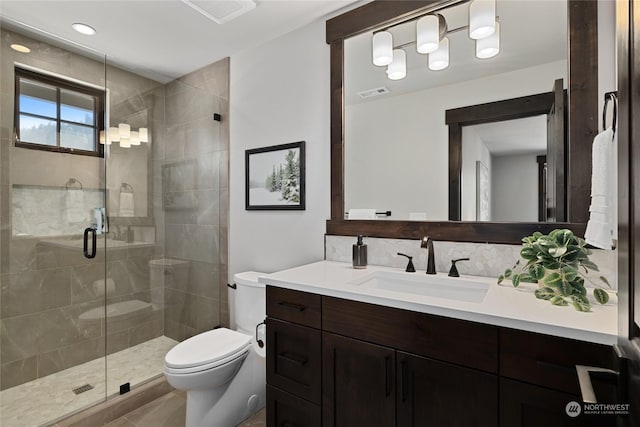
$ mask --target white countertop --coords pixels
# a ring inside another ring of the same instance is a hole
[[[351,284],[376,271],[386,271],[403,272],[403,270],[389,267],[369,266],[365,269],[353,269],[351,264],[327,261],[321,261],[260,277],[259,282],[268,285],[408,310],[557,336],[610,345],[615,344],[617,340],[617,297],[611,292],[609,302],[605,305],[593,303],[591,312],[578,312],[571,305],[562,307],[554,306],[547,301],[539,300],[532,294],[538,285],[525,283],[515,289],[509,281],[497,286],[495,278],[460,275],[462,279],[467,278],[490,284],[488,291],[482,302],[477,303],[376,289],[367,289]],[[402,274],[425,275],[424,271]],[[588,295],[592,296],[591,288]],[[438,274],[446,277],[445,273]]]

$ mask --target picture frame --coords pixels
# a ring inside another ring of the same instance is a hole
[[[305,210],[305,140],[297,142],[245,150],[245,210]]]

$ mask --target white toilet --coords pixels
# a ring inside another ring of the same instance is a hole
[[[232,309],[235,315],[237,331],[221,328],[199,334],[178,344],[165,355],[165,376],[172,386],[187,392],[186,427],[234,427],[266,404],[266,370],[265,347],[260,347],[256,339],[256,328],[260,333],[259,339],[265,342],[264,326],[258,327],[265,319],[265,287],[256,280],[266,273],[247,272],[234,275],[236,287],[235,300]]]

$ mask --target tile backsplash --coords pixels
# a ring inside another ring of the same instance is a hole
[[[434,241],[434,249],[437,272],[448,272],[453,259],[469,257],[470,261],[459,262],[457,266],[460,274],[464,274],[489,277],[496,277],[503,273],[505,269],[512,267],[519,258],[520,245],[491,244],[441,241]],[[406,266],[407,261],[405,257],[397,256],[398,252],[412,256],[416,271],[425,271],[427,263],[427,250],[420,248],[420,240],[372,238],[365,238],[365,242],[368,246],[368,264],[401,268]],[[329,261],[352,262],[352,246],[356,240],[354,236],[340,236],[326,235],[325,240],[325,259]],[[617,251],[594,250],[591,259],[599,266],[600,272],[596,274],[605,276],[615,288],[617,281]]]

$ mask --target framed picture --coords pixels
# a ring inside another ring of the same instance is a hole
[[[246,210],[305,210],[305,141],[247,150],[245,152],[246,188]]]

